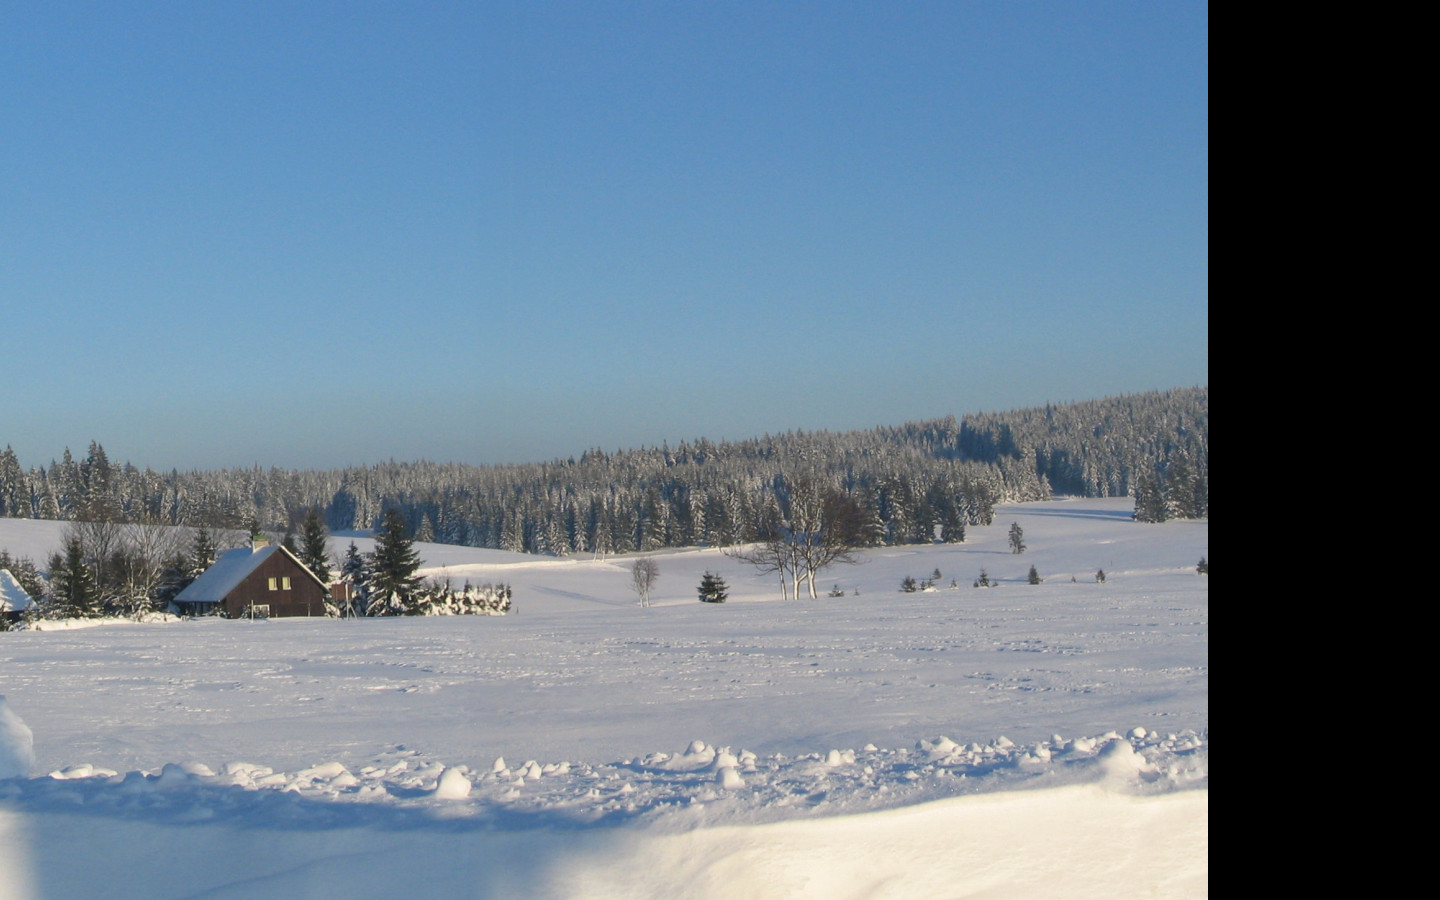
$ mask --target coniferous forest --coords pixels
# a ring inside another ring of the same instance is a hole
[[[83,521],[114,521],[297,533],[309,512],[319,512],[330,531],[373,530],[388,509],[402,515],[414,539],[553,555],[618,553],[678,546],[748,543],[785,515],[789,486],[801,478],[852,498],[863,510],[866,540],[873,545],[963,540],[965,525],[990,524],[995,503],[1047,499],[1054,495],[1135,496],[1138,521],[1208,516],[1208,387],[1194,387],[844,432],[791,432],[732,442],[697,440],[632,450],[587,449],[577,457],[523,465],[485,466],[414,461],[325,470],[289,470],[262,467],[162,472],[111,461],[98,441],[78,460],[67,447],[59,459],[26,468],[8,445],[0,455],[0,516]]]

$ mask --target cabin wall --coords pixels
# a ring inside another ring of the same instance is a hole
[[[270,617],[324,616],[327,592],[305,569],[280,551],[272,554],[225,598],[225,611],[231,618],[242,617],[251,605],[268,605]],[[282,578],[290,578],[290,590],[281,589]],[[269,590],[270,578],[276,579],[277,590]]]

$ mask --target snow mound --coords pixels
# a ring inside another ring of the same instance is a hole
[[[468,797],[472,790],[472,784],[464,772],[457,768],[446,768],[440,777],[433,795],[436,799],[459,800]]]
[[[0,779],[27,777],[34,764],[33,734],[17,714],[11,710],[4,696],[0,694]]]
[[[107,809],[172,822],[206,821],[212,817],[267,821],[277,816],[292,826],[311,819],[326,826],[367,825],[381,808],[400,814],[462,819],[487,827],[522,821],[533,827],[638,824],[660,825],[669,830],[716,824],[746,825],[878,811],[961,796],[1087,784],[1118,795],[1151,796],[1208,787],[1208,738],[1192,732],[1124,737],[1113,731],[1097,738],[1047,741],[1033,745],[967,744],[945,738],[917,741],[912,749],[835,749],[794,757],[733,751],[697,740],[675,757],[663,753],[607,764],[528,762],[513,771],[500,761],[482,773],[399,748],[352,772],[333,760],[288,773],[247,762],[229,762],[215,770],[202,762],[168,763],[153,772],[118,772],[91,764],[76,764],[39,778],[26,778],[30,764],[30,732],[0,703],[0,771],[11,773],[0,795],[35,812],[79,802],[94,813]]]

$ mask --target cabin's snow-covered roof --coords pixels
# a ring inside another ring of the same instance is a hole
[[[219,603],[270,556],[280,548],[276,544],[252,550],[244,547],[231,550],[220,556],[215,563],[175,597],[176,602],[201,603]]]
[[[19,583],[8,569],[0,569],[0,612],[16,612],[28,609],[35,604],[34,600]]]

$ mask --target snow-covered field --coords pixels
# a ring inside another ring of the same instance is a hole
[[[1208,888],[1208,581],[1194,566],[1208,551],[1208,522],[1132,523],[1128,499],[1069,500],[1001,507],[991,527],[971,527],[964,545],[873,549],[862,564],[821,573],[846,596],[780,601],[778,584],[709,549],[656,553],[661,573],[651,609],[640,608],[629,587],[628,558],[548,560],[473,548],[419,545],[428,566],[457,580],[510,582],[518,609],[511,616],[375,620],[172,621],[0,634],[0,898],[343,897],[829,897],[1204,896]],[[42,561],[58,544],[58,523],[0,520],[0,547]],[[699,604],[695,589],[704,570],[721,572],[732,587],[727,604]],[[900,594],[903,577],[927,578],[941,571],[934,592]],[[1006,534],[1012,521],[1024,527],[1027,552],[1011,555]],[[972,588],[983,567],[999,587]],[[1024,582],[1032,564],[1046,582]]]

